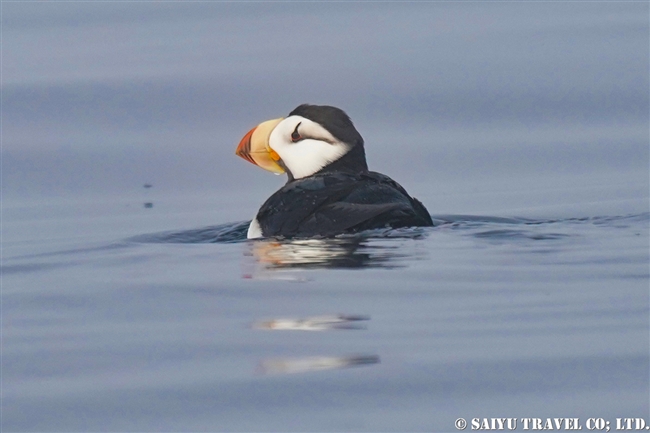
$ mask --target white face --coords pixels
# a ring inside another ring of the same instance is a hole
[[[338,140],[319,124],[301,116],[294,115],[282,120],[271,133],[269,140],[269,145],[280,157],[295,179],[299,179],[313,174],[332,162],[338,159],[350,150],[350,146]]]

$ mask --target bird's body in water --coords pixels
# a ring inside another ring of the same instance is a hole
[[[339,234],[354,233],[369,229],[393,228],[434,225],[426,208],[417,199],[413,198],[396,182],[385,175],[368,170],[363,140],[347,115],[337,107],[308,105],[304,104],[292,111],[288,117],[264,122],[251,130],[242,140],[237,149],[237,155],[272,172],[288,174],[288,182],[264,203],[250,225],[247,238],[270,237],[331,237]]]

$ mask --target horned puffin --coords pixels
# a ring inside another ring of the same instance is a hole
[[[288,182],[267,199],[251,222],[247,234],[247,238],[274,237],[291,238],[332,237],[336,235],[386,227],[395,228],[433,225],[430,214],[421,202],[409,195],[403,187],[386,175],[368,170],[363,139],[346,113],[337,107],[303,104],[291,111],[287,117],[265,121],[249,131],[243,138],[236,149],[236,155],[262,168],[277,174],[287,173]]]

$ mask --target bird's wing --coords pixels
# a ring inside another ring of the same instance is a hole
[[[383,175],[381,179],[336,173],[296,181],[288,184],[268,199],[259,212],[258,219],[266,236],[306,237],[319,236],[331,236],[350,231],[354,232],[370,228],[377,228],[403,221],[410,221],[409,217],[415,215],[411,199],[394,181]],[[418,225],[416,221],[408,225]]]
[[[323,236],[332,236],[347,231],[368,221],[383,215],[398,211],[404,206],[399,203],[373,204],[362,204],[340,201],[323,206],[311,214],[299,224],[298,235],[304,234],[305,236],[309,236],[314,233]]]

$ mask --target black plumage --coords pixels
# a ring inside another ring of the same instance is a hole
[[[364,230],[389,227],[394,228],[417,226],[432,226],[433,222],[425,207],[418,200],[413,198],[397,183],[383,174],[368,171],[353,173],[346,171],[332,171],[326,170],[306,178],[290,181],[267,200],[260,208],[257,219],[264,236],[301,237],[328,237],[345,233],[356,233]]]
[[[298,115],[318,123],[326,129],[336,138],[350,147],[348,152],[311,176],[295,179],[287,168],[288,182],[262,205],[256,218],[264,236],[269,237],[328,237],[345,233],[356,233],[364,230],[391,227],[433,226],[432,219],[423,204],[411,196],[396,182],[384,174],[368,171],[363,139],[346,113],[335,107],[302,104],[288,115]]]

